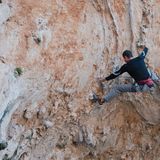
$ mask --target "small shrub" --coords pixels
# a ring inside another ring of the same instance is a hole
[[[18,67],[16,69],[15,67],[14,73],[15,77],[22,75],[22,71],[23,73],[22,68]]]
[[[41,39],[39,38],[34,38],[34,41],[39,45],[41,43]]]
[[[8,145],[8,143],[4,141],[0,141],[0,150],[4,150]]]

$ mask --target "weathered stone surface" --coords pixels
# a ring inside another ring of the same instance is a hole
[[[89,1],[83,0],[43,0],[39,1],[25,0],[3,0],[0,4],[0,105],[0,140],[7,142],[6,149],[0,150],[0,159],[33,160],[77,160],[81,159],[86,160],[112,160],[159,160],[160,154],[160,91],[158,85],[153,92],[149,93],[124,94],[115,99],[111,102],[102,106],[98,106],[98,104],[91,104],[89,100],[90,94],[94,91],[101,95],[103,91],[98,87],[97,78],[105,76],[120,67],[123,62],[121,60],[121,53],[126,49],[131,49],[136,57],[136,45],[144,44],[150,49],[146,59],[147,64],[160,75],[160,18],[160,0],[93,0]],[[116,79],[105,84],[106,93],[115,85],[129,81],[128,74]],[[21,71],[21,74],[14,73],[17,68]]]

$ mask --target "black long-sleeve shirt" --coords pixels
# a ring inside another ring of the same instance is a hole
[[[137,82],[139,82],[139,81],[148,79],[150,76],[145,63],[144,60],[147,54],[148,50],[148,49],[149,48],[145,47],[142,53],[137,57],[132,59],[121,67],[119,70],[113,73],[104,79],[109,80],[110,80],[115,78],[124,73],[124,72],[128,72],[131,77]]]

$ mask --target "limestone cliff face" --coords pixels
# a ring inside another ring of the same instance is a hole
[[[99,107],[98,104],[91,104],[88,99],[89,93],[95,91],[101,94],[96,83],[96,78],[106,76],[122,64],[121,54],[126,49],[131,49],[136,57],[136,45],[137,41],[145,43],[149,50],[146,62],[158,73],[160,73],[160,0],[46,0],[1,0],[0,5],[0,105],[0,139],[8,143],[7,148],[0,151],[0,159],[25,160],[137,160],[159,160],[160,154],[160,93],[158,87],[151,93],[125,94],[120,96],[109,103]],[[106,93],[115,85],[121,83],[128,79],[128,75],[124,75],[117,79],[106,83]]]

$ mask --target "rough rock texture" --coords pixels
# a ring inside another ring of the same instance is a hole
[[[160,160],[160,93],[158,87],[151,93],[125,94],[115,99],[111,102],[100,107],[96,104],[91,104],[88,99],[89,93],[95,91],[101,94],[96,83],[96,78],[105,76],[117,68],[123,63],[121,60],[121,54],[124,49],[131,49],[136,54],[136,47],[137,41],[145,43],[149,49],[149,53],[146,60],[149,65],[158,73],[160,73],[160,0],[51,0],[2,0],[0,3],[0,87],[0,148],[8,145],[6,149],[0,151],[0,159],[7,160],[119,160]],[[106,93],[113,86],[120,83],[124,83],[125,79],[128,79],[128,75],[125,75],[106,84]]]

